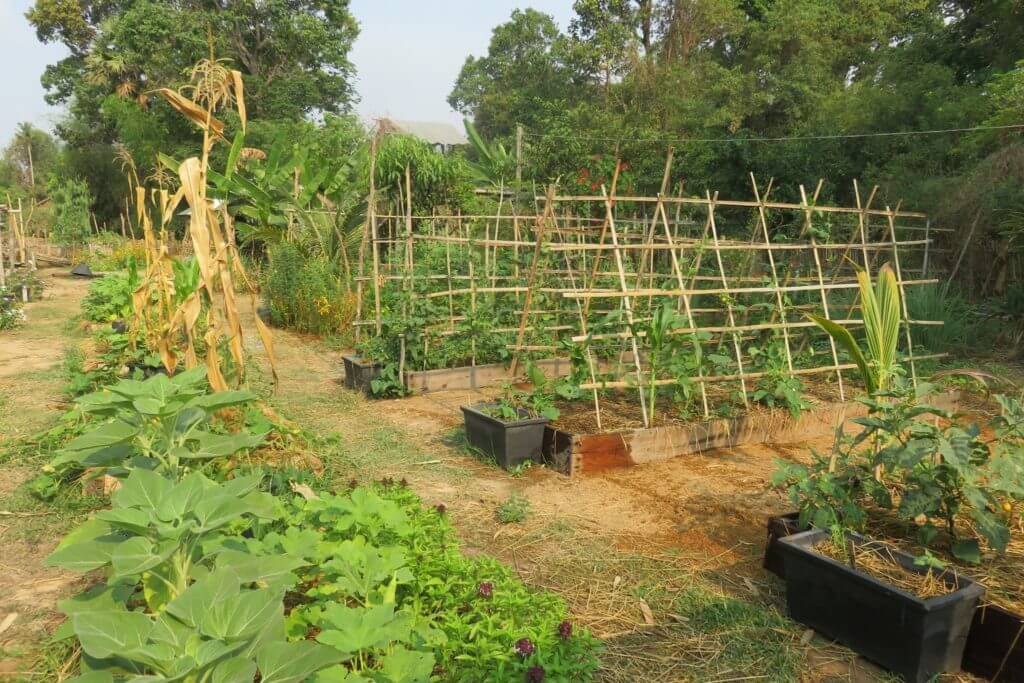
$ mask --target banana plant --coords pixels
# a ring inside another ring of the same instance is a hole
[[[860,296],[860,308],[864,324],[866,348],[862,348],[849,330],[835,322],[816,315],[807,316],[848,352],[858,368],[869,395],[888,390],[894,377],[900,373],[897,350],[901,316],[899,285],[893,268],[887,263],[882,266],[873,286],[870,277],[865,271],[859,270],[857,274]]]
[[[226,391],[209,394],[205,368],[199,367],[170,377],[158,374],[146,380],[123,380],[102,390],[76,399],[82,414],[96,418],[91,428],[61,449],[51,463],[54,467],[77,466],[116,476],[125,476],[134,468],[147,468],[171,477],[178,477],[211,461],[229,457],[244,449],[254,449],[264,441],[265,435],[244,431],[224,434],[213,432],[212,417],[218,410],[246,404],[256,399],[256,395],[249,391]]]

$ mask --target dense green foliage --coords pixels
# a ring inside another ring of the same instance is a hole
[[[347,288],[347,283],[337,266],[321,256],[309,256],[297,243],[283,242],[269,250],[269,261],[263,273],[262,294],[273,324],[315,334],[330,336],[345,333],[354,316],[354,297]]]
[[[1010,540],[1013,504],[1024,499],[1024,470],[1022,462],[1024,412],[1019,400],[998,396],[1002,411],[991,423],[994,439],[983,438],[978,424],[961,425],[952,413],[927,404],[927,395],[935,388],[922,382],[915,391],[907,382],[899,382],[891,389],[860,400],[869,408],[869,416],[853,419],[862,429],[855,436],[838,438],[833,454],[816,454],[811,466],[780,462],[773,483],[785,488],[800,510],[802,522],[825,528],[840,527],[863,528],[872,507],[894,511],[901,519],[917,525],[918,539],[925,547],[940,539],[955,556],[974,563],[981,561],[981,539],[996,552],[1003,552]]]
[[[1019,130],[934,135],[837,138],[828,136],[1018,124],[1024,120],[1024,10],[1019,3],[930,0],[860,0],[845,3],[817,0],[738,2],[731,0],[576,0],[571,25],[563,33],[549,16],[533,10],[515,10],[509,21],[495,28],[486,55],[468,58],[448,99],[452,106],[472,117],[482,134],[512,141],[517,123],[526,127],[526,176],[542,181],[595,176],[592,156],[609,158],[618,153],[632,167],[632,183],[647,193],[657,192],[668,139],[675,142],[679,175],[691,192],[710,187],[730,197],[750,196],[748,172],[776,179],[777,199],[799,201],[796,184],[827,180],[822,199],[854,204],[852,179],[882,187],[876,206],[898,202],[929,212],[940,223],[966,233],[977,209],[989,217],[974,240],[976,264],[960,274],[975,279],[1000,293],[1005,287],[1022,224],[1024,153]],[[774,142],[744,142],[752,138],[808,137]],[[963,237],[949,238],[958,247]]]
[[[47,192],[54,206],[54,215],[51,236],[59,244],[74,247],[82,247],[88,239],[92,231],[90,220],[89,210],[92,199],[88,186],[84,181],[71,178],[59,178],[54,176],[48,184]]]
[[[336,493],[313,490],[316,480],[307,473],[268,468],[258,451],[284,431],[256,406],[256,395],[244,390],[211,392],[204,367],[168,375],[158,373],[145,380],[107,378],[98,391],[81,397],[47,437],[56,455],[29,489],[47,500],[72,481],[104,475],[117,478],[108,509],[98,510],[60,542],[46,563],[81,573],[99,573],[105,580],[58,605],[68,618],[55,636],[81,648],[79,683],[118,683],[135,680],[161,680],[290,683],[345,680],[384,683],[426,683],[430,681],[585,680],[596,670],[597,640],[567,620],[565,604],[551,593],[529,590],[497,559],[464,556],[442,505],[429,510],[401,483],[389,480]],[[93,284],[87,302],[90,317],[103,320],[122,312],[127,276],[112,276]]]
[[[293,123],[314,112],[343,113],[353,102],[352,67],[347,56],[359,28],[350,12],[348,0],[271,0],[257,3],[241,0],[213,3],[178,0],[170,2],[151,0],[85,0],[73,2],[37,0],[26,14],[41,41],[62,43],[71,54],[48,67],[43,77],[48,102],[68,104],[68,116],[57,125],[58,136],[68,144],[68,164],[72,172],[88,179],[102,218],[116,217],[125,187],[114,157],[120,145],[139,163],[141,178],[155,170],[158,151],[181,158],[197,149],[186,122],[161,99],[150,94],[155,87],[178,88],[186,82],[193,64],[212,53],[243,73],[248,116],[257,121]]]

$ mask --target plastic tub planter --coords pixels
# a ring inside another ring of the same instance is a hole
[[[502,468],[509,470],[526,461],[541,462],[542,457],[545,427],[549,421],[546,417],[530,418],[526,409],[519,409],[521,419],[505,422],[484,412],[495,404],[479,404],[474,406],[462,406],[467,439],[470,445],[486,454],[491,455]]]
[[[922,683],[938,673],[959,671],[974,609],[985,588],[962,575],[955,576],[960,588],[944,595],[922,599],[814,551],[812,547],[829,539],[828,530],[813,529],[778,539],[776,543],[784,558],[788,608],[792,618],[849,647],[861,655],[902,676],[910,683]],[[924,574],[927,570],[915,565],[913,556],[886,545],[893,558],[909,571]],[[851,532],[848,537],[858,546],[869,540]],[[955,579],[949,570],[938,576],[950,583]]]
[[[367,395],[372,395],[371,382],[380,375],[382,368],[381,364],[366,360],[356,355],[345,355],[343,359],[345,375],[345,386],[350,389],[362,391]]]
[[[794,512],[783,515],[769,517],[767,523],[767,538],[763,563],[763,567],[781,579],[785,579],[785,566],[783,554],[778,548],[778,540],[787,536],[807,530],[807,526],[801,525],[799,521],[799,512]]]

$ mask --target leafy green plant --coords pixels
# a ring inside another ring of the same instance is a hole
[[[85,317],[92,322],[107,323],[116,320],[131,320],[133,307],[132,296],[140,282],[134,262],[130,262],[127,271],[123,273],[109,274],[90,283],[89,289],[81,304]]]
[[[790,374],[783,344],[776,340],[764,346],[754,346],[748,349],[748,353],[752,359],[756,370],[767,374],[758,380],[756,388],[752,393],[752,399],[770,407],[781,406],[787,408],[795,419],[811,405],[803,398],[804,387],[803,382],[796,376]]]
[[[18,296],[13,290],[9,290],[5,288],[0,288],[0,331],[9,330],[21,325],[25,320],[24,312]]]
[[[278,514],[277,501],[269,494],[257,491],[259,477],[241,477],[219,485],[196,471],[176,483],[154,472],[139,469],[132,472],[111,496],[112,509],[99,511],[88,521],[66,536],[45,563],[85,573],[102,567],[111,582],[141,583],[148,608],[156,613],[184,593],[202,568],[229,568],[248,582],[278,580],[303,563],[285,555],[258,558],[226,548],[223,544],[225,530],[237,533],[251,526],[254,520],[273,520]]]
[[[61,178],[54,175],[47,184],[47,193],[53,203],[54,209],[51,236],[57,243],[75,248],[81,248],[88,239],[91,233],[89,210],[92,200],[88,184],[83,180],[72,178]]]
[[[901,319],[899,288],[895,273],[889,264],[884,264],[879,270],[874,287],[866,271],[857,271],[860,296],[860,308],[864,326],[866,347],[863,351],[850,331],[835,322],[819,316],[809,315],[812,320],[835,340],[851,357],[857,365],[869,395],[888,388],[892,380],[899,372],[897,350]]]
[[[485,407],[485,412],[505,422],[512,422],[529,418],[542,417],[555,421],[561,413],[555,405],[556,392],[561,391],[569,395],[573,394],[572,387],[556,380],[549,380],[542,370],[534,363],[527,363],[526,375],[532,386],[531,391],[519,391],[510,384],[505,385],[501,394],[496,402]]]
[[[521,523],[529,516],[530,508],[529,501],[516,495],[512,495],[499,506],[496,511],[496,516],[499,522],[503,524]]]
[[[204,368],[196,368],[171,377],[159,373],[147,380],[123,380],[103,390],[79,398],[76,402],[78,409],[93,419],[89,429],[59,450],[51,464],[55,467],[72,465],[120,476],[137,467],[154,470],[169,476],[175,476],[202,467],[208,462],[229,457],[242,450],[255,448],[263,442],[265,435],[242,431],[234,433],[218,433],[213,430],[213,415],[221,409],[248,404],[257,397],[250,391],[230,391],[209,393]]]
[[[981,561],[981,538],[995,551],[1002,552],[1010,541],[1009,501],[1024,498],[1024,466],[1021,462],[1022,442],[1019,436],[1024,417],[1018,402],[1003,398],[1003,414],[992,423],[996,439],[986,443],[977,425],[960,426],[953,414],[922,402],[932,388],[921,383],[916,390],[899,381],[892,388],[862,400],[870,410],[869,416],[854,419],[862,428],[856,436],[839,439],[830,457],[815,456],[812,466],[781,462],[773,483],[786,489],[800,509],[802,521],[828,528],[835,524],[861,529],[867,518],[867,504],[895,511],[900,518],[917,525],[919,541],[928,546],[943,532],[952,554],[968,562]]]

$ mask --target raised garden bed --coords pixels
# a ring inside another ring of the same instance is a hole
[[[779,409],[751,413],[732,418],[720,418],[702,422],[676,423],[648,428],[631,428],[605,433],[572,432],[562,426],[562,420],[549,426],[548,449],[544,452],[549,461],[563,464],[560,471],[571,476],[595,473],[614,468],[625,467],[723,448],[766,443],[798,443],[833,434],[837,424],[842,423],[847,430],[853,427],[851,419],[867,415],[867,407],[857,402],[823,403],[805,411],[795,420],[787,411]],[[955,409],[960,392],[952,391],[933,396],[931,402],[940,408]]]
[[[516,380],[505,364],[499,363],[445,369],[405,372],[405,382],[408,389],[416,393],[426,393],[444,390],[478,389],[490,386],[496,386]],[[534,363],[550,377],[566,376],[571,370],[571,363],[567,358],[540,359]]]
[[[547,418],[530,418],[526,410],[520,409],[521,419],[514,421],[503,421],[484,412],[491,404],[481,404],[473,406],[461,406],[465,421],[466,437],[471,446],[494,458],[498,465],[507,470],[512,469],[526,461],[541,462],[543,455],[543,443]]]
[[[362,391],[368,395],[371,394],[371,382],[380,375],[382,369],[380,364],[365,360],[355,355],[345,355],[342,357],[344,366],[344,381],[346,388]]]
[[[945,586],[932,597],[921,597],[863,570],[840,562],[817,551],[814,546],[829,543],[829,531],[816,529],[780,538],[778,548],[784,558],[788,609],[794,619],[833,639],[838,640],[863,656],[901,675],[910,683],[922,683],[939,673],[959,670],[975,608],[984,591],[983,587],[966,577],[947,570],[934,575],[934,579]],[[927,570],[914,564],[914,557],[891,546],[873,543],[885,550],[887,556],[908,575],[925,575]],[[872,542],[862,536],[849,534],[854,548],[859,549]]]

